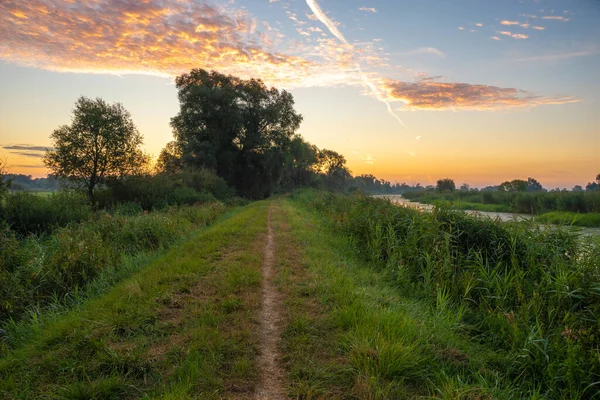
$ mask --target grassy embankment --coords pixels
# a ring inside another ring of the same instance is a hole
[[[597,392],[600,370],[598,329],[600,245],[591,238],[584,242],[564,231],[530,229],[520,225],[500,224],[446,211],[428,214],[396,207],[384,201],[303,191],[290,199],[255,203],[172,251],[141,272],[114,287],[104,298],[86,302],[81,308],[55,320],[43,322],[43,329],[33,329],[26,338],[5,351],[0,362],[0,381],[13,397],[109,398],[130,397],[161,398],[250,398],[257,383],[258,311],[267,208],[272,204],[279,286],[286,304],[281,350],[288,394],[295,398],[349,399],[428,398],[464,399],[509,398],[592,398]]]
[[[21,399],[42,398],[88,399],[93,398],[219,398],[239,392],[252,392],[257,376],[255,361],[257,334],[255,323],[257,308],[260,303],[260,266],[262,262],[267,208],[266,203],[255,203],[220,223],[201,232],[111,289],[102,298],[87,300],[79,307],[64,315],[51,316],[10,331],[0,357],[0,392],[4,397]]]
[[[518,224],[502,224],[447,211],[424,213],[392,206],[384,201],[304,192],[296,201],[319,213],[311,217],[292,205],[291,220],[300,238],[299,252],[312,275],[311,284],[294,297],[317,310],[314,318],[310,312],[299,313],[299,320],[288,329],[288,356],[292,361],[292,377],[300,393],[338,393],[340,398],[349,393],[358,398],[410,398],[421,395],[448,398],[554,398],[587,399],[597,396],[600,374],[598,314],[600,310],[600,243],[593,237],[582,241],[568,231],[539,229]],[[320,349],[328,349],[329,359],[316,357]],[[306,351],[297,356],[298,343],[304,344]]]
[[[92,291],[98,292],[145,265],[167,248],[181,241],[199,229],[212,223],[228,209],[221,203],[212,203],[192,207],[184,206],[146,213],[126,207],[118,209],[115,213],[99,212],[93,213],[84,205],[78,210],[71,201],[64,212],[60,211],[32,214],[22,212],[11,214],[7,218],[12,224],[0,226],[0,324],[20,319],[24,316],[37,317],[47,306],[52,308],[80,302]],[[86,289],[92,283],[94,288]],[[36,234],[26,232],[41,232]]]
[[[546,224],[569,225],[587,227],[600,227],[600,192],[534,192],[530,193],[512,192],[473,192],[459,191],[442,193],[431,190],[416,192],[408,192],[402,196],[408,199],[427,204],[440,204],[454,209],[493,212],[510,212],[536,215],[536,220]]]

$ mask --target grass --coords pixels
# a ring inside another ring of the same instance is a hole
[[[252,392],[257,380],[255,360],[258,336],[255,323],[260,296],[260,268],[263,256],[267,203],[254,203],[195,236],[185,243],[173,249],[144,269],[116,285],[101,298],[87,301],[77,309],[55,319],[41,320],[38,325],[30,324],[24,343],[9,335],[0,359],[0,394],[7,398],[23,399],[36,398],[86,399],[95,398],[195,398],[208,399],[228,397],[239,392]]]
[[[545,213],[536,217],[535,221],[546,224],[565,225],[584,227],[600,227],[600,213],[592,213],[584,214],[556,211],[554,212]]]
[[[89,284],[99,278],[105,281],[114,281],[113,277],[119,276],[122,269],[139,255],[152,254],[167,248],[201,228],[210,224],[228,209],[221,203],[212,203],[193,207],[172,208],[161,212],[145,213],[121,213],[128,210],[120,209],[112,215],[102,212],[96,213],[95,218],[56,229],[51,235],[38,237],[33,235],[20,239],[12,229],[0,226],[0,319],[0,323],[10,320],[17,320],[32,310],[37,314],[39,309],[53,304],[70,302],[72,298],[79,298]]]
[[[481,209],[469,208],[481,211],[508,211],[516,213],[533,214],[540,214],[553,211],[561,211],[583,213],[600,213],[600,191],[574,192],[562,191],[540,192],[511,192],[489,191],[464,191],[442,192],[430,189],[426,190],[403,193],[403,197],[414,201],[432,204],[438,201],[450,202],[455,204],[460,203],[468,203],[471,208],[475,203],[485,206]],[[503,209],[497,209],[493,206],[503,206]]]
[[[281,277],[280,286],[286,296],[287,324],[282,345],[289,374],[289,395],[294,399],[365,399],[460,398],[464,399],[511,398],[517,392],[501,372],[510,362],[506,354],[482,345],[462,334],[464,327],[460,317],[443,296],[435,303],[401,294],[385,273],[374,271],[360,256],[349,239],[336,231],[322,219],[293,201],[284,201],[273,217],[278,225],[276,241],[278,253],[287,256],[280,259]]]
[[[567,229],[543,229],[532,223],[501,223],[439,208],[429,213],[399,207],[382,200],[302,190],[288,197],[254,203],[236,211],[139,270],[132,266],[131,273],[112,287],[109,282],[97,298],[88,298],[67,312],[33,314],[30,322],[10,325],[0,351],[0,397],[19,399],[40,398],[89,399],[111,398],[188,399],[252,398],[258,385],[259,315],[261,300],[261,273],[269,207],[275,238],[276,283],[285,303],[280,349],[288,396],[299,399],[485,399],[548,398],[597,399],[596,387],[600,379],[598,324],[600,285],[600,243],[594,238],[579,238]]]
[[[303,192],[293,195],[297,203],[317,212],[317,219],[300,223],[298,227],[314,225],[303,235],[300,248],[309,253],[322,251],[311,259],[323,271],[331,270],[330,278],[323,272],[315,279],[317,287],[324,281],[321,296],[335,304],[333,310],[350,309],[349,329],[365,328],[363,335],[352,336],[344,342],[363,350],[356,359],[349,356],[351,376],[362,376],[374,386],[359,398],[397,398],[416,396],[398,386],[398,379],[420,389],[418,378],[411,382],[392,361],[403,359],[391,349],[399,343],[424,360],[407,369],[425,377],[429,391],[422,395],[449,398],[554,398],[593,399],[600,377],[598,323],[600,279],[600,242],[594,237],[581,238],[570,230],[542,228],[532,223],[508,223],[476,218],[446,209],[436,209],[431,214],[398,207],[385,201],[354,196],[341,196],[312,192]],[[459,360],[478,360],[477,368],[454,369],[441,363],[435,348],[442,348],[444,354],[457,354]],[[363,272],[366,284],[359,285],[360,265],[366,263],[372,268]],[[341,248],[343,239],[347,243],[338,254],[326,253],[326,249]],[[396,320],[388,326],[383,321],[401,316],[407,321]],[[463,346],[446,346],[463,338]],[[416,325],[419,336],[415,338],[409,333]],[[346,283],[353,272],[357,278],[350,284]],[[339,354],[354,353],[345,347]],[[358,302],[358,306],[350,301],[353,296]],[[385,308],[393,311],[386,317]],[[389,350],[395,356],[386,358]],[[381,353],[387,354],[383,363]]]

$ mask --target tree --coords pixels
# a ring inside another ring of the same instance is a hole
[[[6,176],[7,170],[6,165],[6,161],[1,159],[0,160],[0,200],[1,202],[2,198],[7,191],[11,184],[11,180],[10,178]]]
[[[518,179],[514,179],[516,180],[502,182],[498,188],[499,191],[508,192],[523,192],[527,191],[528,183],[527,181]]]
[[[135,126],[129,113],[120,103],[110,104],[99,98],[93,100],[81,96],[76,102],[71,125],[65,125],[57,128],[50,136],[54,150],[47,150],[44,160],[45,165],[50,168],[55,176],[67,179],[86,190],[90,200],[94,205],[94,192],[97,187],[112,178],[119,178],[125,175],[133,173],[143,166],[147,161],[140,149],[142,142],[142,137]]]
[[[437,181],[437,185],[436,188],[441,192],[451,192],[455,191],[456,188],[454,180],[453,180],[449,178],[445,178]]]
[[[526,191],[529,192],[540,192],[544,190],[542,186],[536,179],[529,177],[527,181]]]
[[[302,120],[302,116],[295,111],[293,97],[289,92],[266,87],[262,81],[254,79],[246,80],[200,69],[195,69],[176,78],[176,83],[180,105],[180,111],[171,121],[176,142],[181,150],[183,165],[207,168],[215,172],[238,190],[241,195],[254,198],[260,198],[270,194],[281,179],[286,156],[291,140]]]
[[[159,172],[175,173],[181,170],[183,166],[182,163],[182,153],[180,148],[177,142],[171,140],[163,149],[160,154],[157,160],[156,169]]]
[[[319,151],[317,147],[307,142],[299,135],[295,135],[291,140],[284,164],[285,168],[283,179],[283,184],[286,189],[290,189],[305,186],[309,186],[313,184],[315,177],[314,165],[317,163],[317,155]]]
[[[463,183],[460,187],[460,191],[468,192],[470,189],[470,185],[466,183]]]
[[[583,187],[580,185],[575,185],[572,190],[574,192],[583,192]]]
[[[334,151],[326,149],[318,151],[317,162],[315,165],[316,170],[324,176],[326,187],[330,190],[340,191],[343,190],[347,179],[351,177],[350,171],[346,168],[346,160],[344,156]]]

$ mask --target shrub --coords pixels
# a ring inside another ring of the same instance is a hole
[[[135,203],[125,203],[115,209],[114,215],[104,212],[97,212],[92,220],[75,223],[55,230],[53,234],[40,237],[32,235],[21,239],[5,225],[0,225],[0,322],[9,318],[17,319],[24,313],[34,307],[39,307],[67,296],[78,288],[84,287],[101,274],[116,274],[123,262],[123,257],[168,247],[194,230],[211,223],[227,209],[222,203],[210,203],[200,207],[181,207],[168,209],[162,212],[140,213],[140,206]]]
[[[11,194],[6,197],[3,211],[5,220],[11,228],[20,235],[24,236],[32,233],[38,235],[50,233],[54,229],[61,226],[65,226],[72,222],[79,222],[88,219],[91,215],[92,211],[85,197],[78,193],[70,191],[63,191],[44,197],[28,192],[20,192]]]

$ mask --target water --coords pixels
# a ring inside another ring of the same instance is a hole
[[[528,221],[533,220],[533,216],[528,214],[496,212],[492,212],[469,210],[464,210],[465,213],[475,216],[483,216],[495,219],[499,219],[504,222],[511,221]],[[399,195],[374,195],[373,197],[385,198],[400,206],[413,208],[424,211],[429,211],[433,209],[432,205],[413,202]],[[576,229],[581,232],[583,236],[596,235],[600,236],[600,228],[581,228],[577,227]]]

